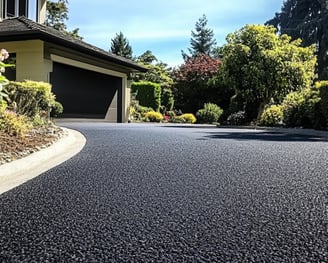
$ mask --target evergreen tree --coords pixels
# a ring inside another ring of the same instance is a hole
[[[207,28],[207,25],[208,21],[205,15],[204,15],[196,22],[195,27],[195,31],[191,31],[191,35],[192,37],[190,41],[191,48],[188,48],[189,53],[191,54],[191,57],[195,57],[199,55],[200,54],[204,54],[210,56],[211,56],[215,47],[216,43],[216,42],[214,38],[214,34],[212,29]],[[183,51],[182,50],[182,55],[184,59],[185,60],[189,58],[189,56]]]
[[[111,47],[110,51],[114,54],[130,59],[132,59],[132,49],[130,45],[129,46],[129,42],[122,32],[118,33],[120,34],[116,34],[115,39],[114,37],[111,41]]]
[[[82,37],[78,35],[78,33],[79,29],[77,28],[72,31],[68,31],[65,23],[68,18],[68,0],[58,0],[58,2],[48,1],[47,2],[47,12],[45,24],[46,25],[66,34],[78,39],[82,39]]]
[[[145,52],[137,58],[137,62],[140,62],[144,64],[151,64],[157,62],[158,60],[154,54],[149,50],[148,50]]]
[[[328,79],[328,56],[327,52],[328,48],[328,0],[286,0],[284,3],[280,13],[276,13],[275,17],[266,23],[272,25],[279,29],[281,34],[288,34],[294,39],[301,38],[304,46],[308,46],[315,43],[317,47],[318,63],[318,73],[320,79]]]

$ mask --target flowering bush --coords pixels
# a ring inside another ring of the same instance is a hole
[[[176,123],[194,123],[198,120],[196,118],[193,114],[189,113],[185,113],[187,114],[183,114],[179,116],[174,117],[174,119],[172,121]]]
[[[183,115],[179,116],[185,120],[185,122],[190,123],[194,123],[198,120],[196,118],[193,114],[189,113],[185,113],[187,114],[181,114]]]
[[[129,120],[130,122],[137,121],[142,121],[144,117],[147,112],[154,111],[152,108],[139,105],[139,102],[136,100],[132,99],[130,104],[129,113]]]
[[[153,111],[149,111],[151,112],[147,112],[145,115],[145,119],[151,122],[159,122],[163,120],[163,115],[161,113]]]
[[[9,55],[9,54],[5,49],[1,49],[0,52],[0,101],[4,100],[3,99],[8,97],[8,96],[4,87],[9,83],[9,82],[5,76],[2,74],[5,72],[5,68],[13,66],[14,65],[4,63],[4,60],[8,59]]]
[[[246,115],[245,111],[240,111],[233,113],[229,115],[227,119],[227,123],[230,125],[240,125],[244,124],[244,123],[246,119]]]

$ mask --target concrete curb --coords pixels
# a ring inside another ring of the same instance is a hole
[[[67,134],[50,146],[21,159],[6,164],[0,165],[0,194],[1,194],[35,177],[52,168],[69,159],[81,151],[86,143],[85,137],[80,133],[74,130],[61,127],[64,131]]]

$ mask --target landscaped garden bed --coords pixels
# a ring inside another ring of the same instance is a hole
[[[0,131],[0,165],[16,160],[31,154],[44,148],[48,147],[61,138],[65,135],[64,131],[59,127],[52,125],[44,127],[40,127],[33,129],[27,133],[24,137],[19,137]]]

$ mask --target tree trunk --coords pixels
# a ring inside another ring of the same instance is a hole
[[[269,99],[265,99],[264,101],[260,103],[258,110],[257,121],[257,123],[260,121],[262,113],[264,112],[265,106],[269,103]]]

